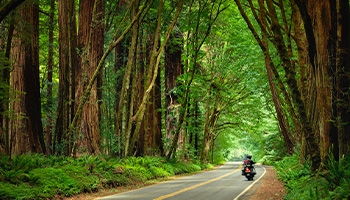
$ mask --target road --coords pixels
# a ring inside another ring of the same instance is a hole
[[[265,171],[263,167],[256,165],[257,174],[254,178],[254,181],[248,181],[245,177],[241,175],[241,164],[237,162],[228,162],[220,168],[206,172],[172,180],[135,190],[101,198],[98,200],[118,200],[122,199],[129,200],[164,200],[162,199],[172,200],[232,200],[238,197],[245,189],[254,184]]]

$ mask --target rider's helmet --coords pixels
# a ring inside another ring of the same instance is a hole
[[[252,158],[252,155],[247,155],[247,158],[250,159]]]

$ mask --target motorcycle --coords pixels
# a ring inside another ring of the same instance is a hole
[[[253,165],[249,163],[244,163],[242,171],[242,175],[244,175],[248,180],[249,181],[253,180],[253,179],[255,175],[256,174],[255,169]]]

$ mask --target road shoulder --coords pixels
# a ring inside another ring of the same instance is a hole
[[[241,200],[278,200],[283,199],[283,195],[287,194],[286,193],[285,187],[283,183],[277,178],[275,169],[271,166],[264,166],[266,169],[266,173],[263,178],[259,181],[247,192],[238,199]]]

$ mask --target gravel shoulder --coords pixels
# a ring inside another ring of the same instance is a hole
[[[284,184],[277,178],[275,169],[271,166],[264,166],[266,169],[266,173],[263,178],[262,178],[247,192],[238,199],[241,200],[280,200],[284,199],[282,196],[286,194],[286,190]]]

